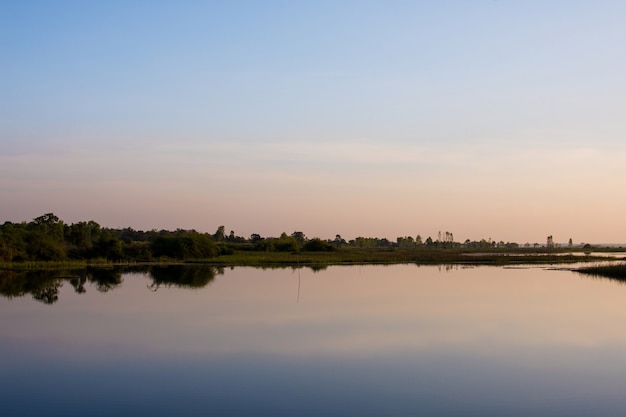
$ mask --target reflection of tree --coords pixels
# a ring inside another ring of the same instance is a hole
[[[10,298],[19,297],[24,295],[24,293],[19,276],[24,274],[19,274],[13,271],[0,271],[0,294],[10,299]]]
[[[86,292],[86,290],[84,286],[87,280],[87,278],[85,274],[81,274],[80,276],[76,276],[69,279],[70,283],[73,287],[77,293],[81,294]]]
[[[58,270],[20,271],[0,270],[0,295],[10,299],[30,294],[35,300],[48,304],[56,303],[59,299],[60,290],[64,282],[68,281],[76,293],[83,294],[87,292],[86,283],[90,283],[100,292],[108,292],[120,286],[124,280],[124,273],[149,273],[153,282],[149,287],[155,291],[161,286],[172,286],[185,288],[198,289],[207,286],[216,276],[224,273],[224,269],[212,266],[180,265],[173,265],[171,266],[137,266],[117,268],[104,268],[90,267],[79,270]]]
[[[21,297],[27,294],[32,294],[33,298],[46,304],[51,304],[58,301],[59,290],[62,286],[62,279],[59,278],[59,271],[0,271],[0,294],[8,298]]]
[[[36,289],[32,291],[32,295],[33,299],[43,302],[45,304],[52,304],[59,300],[58,299],[59,290],[63,284],[61,280],[56,280],[46,286]]]
[[[453,270],[457,270],[459,269],[459,265],[457,264],[438,264],[437,266],[440,273],[443,269],[444,270],[447,272]]]
[[[310,265],[309,268],[314,272],[318,272],[326,270],[328,267],[328,265],[322,264],[318,264],[316,265]]]
[[[149,272],[153,282],[149,287],[155,292],[161,286],[174,286],[183,288],[198,289],[204,287],[214,280],[216,275],[221,275],[224,273],[223,269],[211,266],[193,266],[171,265],[169,266],[156,266],[151,268]]]
[[[88,277],[89,281],[95,284],[97,290],[104,293],[109,291],[121,285],[123,281],[122,274],[123,271],[120,269],[109,269],[91,268]]]

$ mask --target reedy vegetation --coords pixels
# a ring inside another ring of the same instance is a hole
[[[622,263],[606,265],[595,265],[587,267],[579,268],[577,270],[578,272],[589,275],[599,277],[604,277],[623,282],[626,282],[626,264]]]

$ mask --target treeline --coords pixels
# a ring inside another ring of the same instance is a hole
[[[65,223],[51,212],[34,219],[30,222],[14,223],[6,222],[0,226],[0,261],[57,261],[103,259],[113,261],[150,261],[165,257],[175,259],[209,258],[219,255],[219,249],[212,236],[191,230],[161,231],[137,231],[130,228],[116,229],[102,227],[94,221],[80,222],[69,225]]]
[[[25,261],[54,261],[102,259],[115,262],[128,261],[146,262],[164,260],[184,260],[213,258],[222,254],[230,254],[237,250],[280,251],[286,252],[309,251],[331,251],[338,248],[334,245],[318,238],[308,239],[302,232],[294,232],[291,236],[284,233],[279,238],[265,238],[255,233],[248,239],[235,236],[233,232],[226,236],[224,232],[224,226],[220,226],[214,234],[202,233],[192,230],[178,229],[174,231],[161,230],[141,231],[130,228],[117,229],[102,227],[94,221],[84,221],[68,225],[51,212],[38,217],[29,222],[16,223],[6,222],[0,226],[0,261],[16,262]]]
[[[16,223],[6,222],[0,226],[0,261],[16,262],[25,261],[105,260],[116,262],[149,262],[154,261],[208,259],[238,251],[292,252],[305,251],[309,252],[334,251],[343,248],[404,249],[419,248],[439,248],[443,249],[458,248],[518,248],[517,244],[487,240],[456,242],[451,232],[439,233],[436,239],[428,237],[423,241],[419,234],[414,238],[410,236],[398,237],[395,242],[384,238],[358,237],[353,240],[347,241],[337,234],[334,239],[309,238],[302,232],[296,231],[291,234],[282,233],[279,237],[264,237],[254,233],[248,238],[235,235],[234,230],[227,234],[223,225],[212,234],[180,229],[173,231],[162,230],[140,231],[129,228],[118,229],[102,227],[94,221],[84,221],[68,225],[51,212],[27,222]]]

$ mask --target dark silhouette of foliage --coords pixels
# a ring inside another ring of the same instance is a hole
[[[212,258],[220,253],[211,235],[179,229],[173,232],[167,231],[138,231],[131,228],[118,229],[104,228],[94,221],[83,221],[66,226],[53,212],[34,218],[31,222],[16,223],[6,222],[0,226],[0,261],[16,262],[25,261],[57,261],[89,259],[104,259],[115,262],[124,261],[150,261],[156,258],[164,257],[177,260]],[[247,243],[246,239],[235,237],[233,243]]]
[[[78,276],[72,277],[69,281],[76,293],[81,294],[86,292],[85,285],[87,282],[87,277],[86,273],[82,273]]]
[[[309,251],[313,252],[318,251],[333,251],[338,249],[330,243],[322,240],[318,238],[313,238],[305,243],[303,248],[305,251]]]
[[[31,294],[34,299],[45,304],[52,304],[58,300],[59,289],[63,286],[63,281],[59,276],[59,271],[0,271],[0,294],[8,298],[21,297],[27,294]]]
[[[606,265],[598,265],[586,267],[578,268],[577,271],[581,273],[590,275],[592,276],[609,278],[614,280],[622,282],[626,282],[626,263],[618,263],[620,264]]]
[[[216,232],[213,236],[216,242],[223,242],[225,238],[225,226],[221,225],[223,226],[219,226]]]
[[[208,235],[195,232],[180,232],[174,235],[164,236],[159,236],[152,242],[151,247],[153,256],[157,258],[162,257],[166,257],[176,259],[199,259],[215,257],[219,252],[218,247]]]
[[[298,241],[294,236],[288,236],[284,231],[278,239],[274,239],[273,244],[276,251],[283,252],[297,252],[300,248]]]
[[[266,239],[260,238],[255,240],[254,249],[260,251],[271,252],[275,250],[274,243],[272,242],[276,239]]]
[[[87,279],[93,284],[95,285],[97,290],[104,293],[116,288],[120,286],[123,282],[122,271],[118,269],[105,269],[93,268],[89,270],[87,275]]]
[[[43,302],[45,304],[52,304],[58,301],[59,290],[62,285],[62,282],[56,281],[49,285],[42,287],[33,290],[32,295],[33,299]]]
[[[479,251],[509,250],[521,248],[517,243],[483,239],[476,241],[455,242],[453,232],[438,232],[437,241],[429,236],[424,241],[420,234],[397,237],[394,242],[384,238],[360,236],[348,242],[338,234],[332,239],[308,238],[302,231],[295,231],[290,235],[283,233],[278,237],[264,237],[256,233],[247,238],[237,236],[232,229],[227,236],[225,226],[219,226],[214,234],[200,233],[194,230],[178,229],[174,231],[160,230],[141,231],[127,227],[122,229],[106,228],[91,220],[67,225],[51,212],[27,222],[17,223],[6,222],[0,226],[0,262],[91,260],[115,262],[198,261],[224,256],[220,262],[227,262],[235,258],[244,256],[241,252],[277,252],[273,257],[283,254],[293,255],[303,252],[327,252],[336,251],[344,256],[345,260],[372,258],[371,252],[399,252],[396,257],[407,259],[429,259],[440,258],[441,254],[425,254],[421,252],[445,250],[450,255],[456,250]],[[249,253],[245,255],[253,259],[259,258],[261,254]],[[368,251],[367,255],[354,255],[359,251]],[[582,248],[591,252],[592,247],[588,244]],[[536,250],[540,245],[536,243],[532,246]],[[286,257],[284,262],[289,262],[290,257]],[[530,250],[530,243],[524,246]]]
[[[185,288],[196,289],[203,288],[214,280],[215,276],[219,274],[223,274],[223,269],[209,266],[192,266],[170,265],[168,266],[156,266],[151,268],[149,273],[154,283],[149,287],[155,291],[161,286],[173,286]]]
[[[122,241],[113,233],[107,230],[104,230],[99,239],[94,246],[93,251],[94,257],[99,257],[109,259],[109,260],[118,261],[124,258]]]

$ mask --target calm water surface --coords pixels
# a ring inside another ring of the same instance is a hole
[[[182,416],[615,416],[626,414],[626,331],[626,287],[610,280],[590,278],[568,271],[541,268],[457,267],[398,265],[333,267],[316,272],[310,269],[266,269],[156,268],[149,272],[67,274],[55,280],[43,275],[29,277],[0,275],[0,416],[124,416],[129,415]]]

